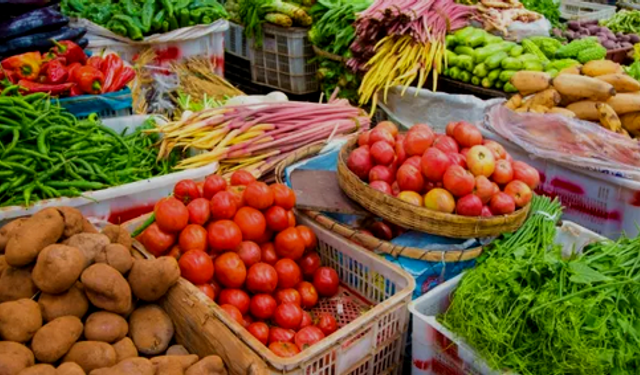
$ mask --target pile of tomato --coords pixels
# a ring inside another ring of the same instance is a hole
[[[297,225],[293,209],[296,199],[293,190],[282,184],[269,185],[258,181],[247,171],[239,171],[232,174],[229,185],[221,176],[208,176],[202,184],[187,180],[180,181],[174,188],[173,196],[165,198],[157,203],[154,210],[155,222],[142,232],[139,239],[149,252],[157,256],[168,254],[177,257],[182,277],[193,283],[228,314],[277,355],[290,358],[337,330],[338,326],[334,316],[324,313],[314,317],[310,312],[321,298],[329,298],[338,294],[339,280],[336,270],[321,265],[321,258],[315,250],[317,242],[316,234],[307,226]]]

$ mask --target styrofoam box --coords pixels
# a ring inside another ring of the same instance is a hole
[[[412,375],[502,375],[513,374],[512,372],[492,370],[465,342],[443,326],[436,319],[437,315],[445,312],[449,305],[451,293],[455,290],[463,275],[459,275],[435,288],[409,304],[409,310],[413,317],[412,336]],[[565,221],[562,226],[558,228],[555,241],[563,246],[563,254],[568,255],[573,251],[579,252],[588,244],[603,240],[604,238],[589,230],[569,221]]]
[[[193,169],[175,172],[166,175],[106,189],[83,193],[80,197],[68,198],[64,197],[39,201],[28,208],[21,206],[0,207],[0,227],[16,217],[31,215],[44,208],[56,206],[67,206],[76,207],[86,216],[116,222],[125,221],[151,211],[155,203],[162,198],[168,196],[177,182],[184,179],[202,180],[207,176],[216,172],[218,168],[218,163],[213,163],[206,166]],[[130,131],[142,125],[149,116],[142,115],[102,120],[104,124],[119,133],[126,128]]]
[[[225,34],[225,51],[238,57],[248,60],[249,58],[249,42],[244,34],[244,27],[229,21],[229,28]]]

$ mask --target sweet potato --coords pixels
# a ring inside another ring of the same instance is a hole
[[[171,345],[167,350],[166,354],[167,356],[184,355],[189,355],[189,353],[187,349],[182,345]]]
[[[180,276],[180,269],[175,258],[166,256],[155,259],[136,259],[130,272],[128,278],[129,283],[135,296],[144,301],[151,302],[158,300],[177,282]]]
[[[63,357],[82,335],[83,329],[83,325],[80,319],[74,316],[64,316],[55,319],[41,327],[35,334],[32,341],[31,347],[36,358],[39,362],[52,363]]]
[[[130,234],[126,229],[121,226],[115,225],[107,225],[101,232],[106,235],[110,238],[111,243],[116,243],[120,244],[124,246],[131,251],[132,245],[132,240]]]
[[[157,305],[148,305],[137,309],[130,316],[129,321],[130,335],[139,352],[146,355],[156,355],[165,352],[174,334],[174,328],[172,320],[163,309]]]
[[[62,236],[64,229],[64,220],[59,211],[55,208],[45,208],[32,216],[25,221],[14,231],[6,246],[5,251],[6,259],[8,264],[14,267],[20,267],[25,266],[31,263],[36,259],[39,252],[47,246],[56,243]]]
[[[42,326],[42,316],[38,303],[30,299],[19,299],[21,300],[0,303],[0,337],[4,340],[19,342],[28,342],[33,336]]]
[[[45,293],[41,294],[38,300],[44,321],[49,322],[59,317],[68,316],[74,316],[82,319],[88,310],[89,306],[89,302],[82,289],[83,288],[81,283],[77,283],[64,293],[57,295],[53,295]]]
[[[184,375],[184,370],[180,363],[173,361],[166,361],[155,364],[156,371],[156,375]]]
[[[90,375],[155,375],[155,367],[147,358],[129,358],[109,368],[104,368],[92,371],[91,371]]]
[[[121,316],[110,312],[102,311],[98,311],[88,316],[84,329],[84,335],[87,340],[94,341],[99,341],[111,343],[120,340],[126,336],[128,332],[128,322]]]
[[[172,355],[160,356],[152,358],[151,362],[158,365],[169,363],[175,363],[179,364],[180,368],[184,371],[191,366],[197,362],[198,362],[199,358],[196,354],[188,354],[186,355]]]
[[[227,373],[225,368],[224,363],[220,357],[215,355],[211,355],[203,358],[185,371],[185,375],[226,375]]]
[[[66,291],[73,286],[84,269],[85,262],[85,258],[82,252],[78,249],[74,247],[57,244],[48,246],[39,253],[36,264],[32,272],[32,279],[36,286],[43,292],[53,294],[58,294]]]
[[[125,313],[130,309],[132,302],[131,289],[125,278],[114,268],[105,264],[99,263],[91,266],[82,273],[81,278],[86,294],[91,303],[97,307],[105,310],[119,314]]]
[[[116,362],[118,363],[125,359],[129,358],[138,357],[138,352],[133,342],[129,337],[126,337],[113,344],[112,346],[116,352],[117,360]]]
[[[63,236],[67,238],[79,233],[83,232],[83,225],[84,217],[81,212],[77,209],[72,207],[62,206],[64,207],[57,207],[63,217],[64,221],[64,227]]]
[[[19,375],[56,375],[56,369],[52,366],[48,364],[37,364],[35,365],[30,367],[22,370],[17,374]]]
[[[110,265],[121,273],[126,274],[131,268],[133,264],[133,258],[129,249],[122,245],[117,243],[110,243],[101,252],[96,255],[95,262],[98,263],[104,263]]]
[[[95,258],[104,248],[104,247],[110,243],[108,237],[101,234],[79,233],[69,238],[62,243],[66,245],[78,248],[84,254],[85,260],[85,264],[83,268],[85,268],[94,263]]]
[[[0,341],[0,374],[14,375],[24,369],[34,365],[35,361],[33,353],[25,346],[16,342],[6,341]]]
[[[12,235],[13,231],[20,227],[28,218],[18,218],[8,223],[0,228],[0,254],[3,254],[10,237]]]
[[[0,276],[0,302],[17,300],[24,298],[32,298],[38,290],[33,281],[31,275],[31,268],[21,268],[7,267]]]
[[[60,365],[56,370],[56,375],[86,375],[84,371],[77,363],[72,362],[68,362]]]
[[[104,342],[88,341],[82,341],[74,344],[65,356],[63,360],[65,362],[75,362],[86,372],[90,372],[91,370],[114,366],[116,362],[116,353],[112,346]]]

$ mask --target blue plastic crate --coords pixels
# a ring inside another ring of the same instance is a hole
[[[61,106],[77,117],[84,118],[95,112],[101,118],[110,118],[114,117],[127,116],[132,114],[132,97],[130,89],[127,87],[121,91],[97,95],[86,95],[57,99]]]

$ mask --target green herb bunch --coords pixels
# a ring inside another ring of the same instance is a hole
[[[560,0],[522,0],[521,2],[526,9],[539,13],[545,17],[551,23],[553,27],[564,28],[562,22],[560,22],[560,9],[559,11],[560,4]]]
[[[355,37],[355,28],[351,25],[355,22],[357,13],[364,11],[371,5],[372,0],[320,0],[311,8],[311,15],[314,20],[317,20],[309,32],[309,39],[311,43],[320,49],[333,54],[348,58],[350,55],[350,47]]]

